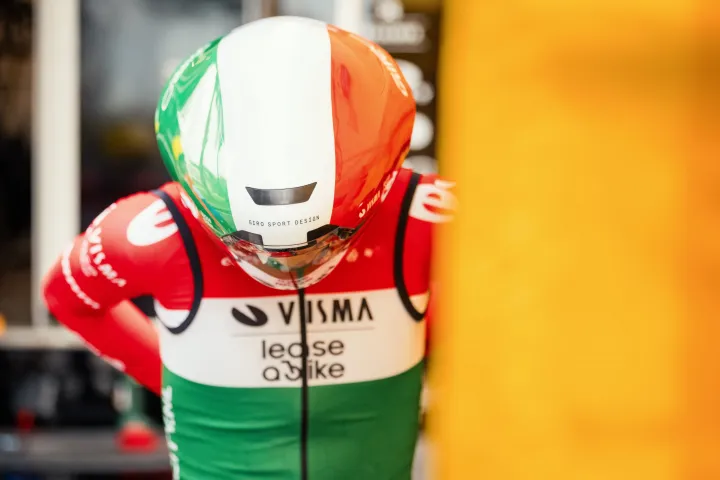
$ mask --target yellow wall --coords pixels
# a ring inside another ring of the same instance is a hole
[[[446,0],[440,100],[440,163],[446,175],[460,180],[457,190],[461,205],[455,225],[445,236],[439,262],[444,296],[436,324],[433,379],[436,388],[431,423],[440,479],[622,480],[720,479],[720,67],[720,26],[717,3],[686,0],[532,0],[498,1]]]

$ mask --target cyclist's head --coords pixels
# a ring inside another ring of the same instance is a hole
[[[318,282],[339,263],[350,242],[383,201],[408,150],[416,107],[409,87],[392,57],[378,46],[355,35],[314,20],[290,17],[274,17],[245,25],[203,47],[183,62],[172,76],[159,101],[155,122],[158,145],[171,175],[186,191],[185,203],[236,258],[245,271],[262,283],[281,289],[303,288]]]

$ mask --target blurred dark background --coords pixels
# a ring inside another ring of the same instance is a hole
[[[299,15],[335,22],[336,0],[0,0],[0,479],[44,479],[30,467],[38,458],[48,462],[58,455],[71,465],[73,454],[108,456],[108,465],[118,462],[113,436],[129,410],[140,415],[155,429],[162,425],[159,399],[127,381],[60,327],[40,328],[33,324],[33,268],[39,268],[31,255],[39,233],[32,230],[34,186],[33,117],[43,105],[33,103],[33,72],[37,67],[33,43],[37,37],[37,11],[48,1],[62,2],[79,11],[80,65],[80,217],[78,234],[109,204],[123,196],[157,187],[168,179],[154,142],[153,117],[157,98],[168,77],[180,61],[203,44],[250,20],[272,15]],[[440,2],[364,1],[360,24],[398,59],[418,98],[418,123],[408,164],[421,171],[435,170],[435,109]],[[66,465],[48,478],[146,478],[136,469],[112,470],[84,474]],[[152,299],[143,298],[136,301],[147,314],[153,315]],[[8,467],[7,459],[19,460],[22,467]],[[161,468],[150,478],[167,478]],[[162,449],[157,453],[161,467],[166,457]],[[59,254],[67,238],[57,242]],[[121,460],[127,466],[139,457]],[[44,475],[52,472],[43,466]]]

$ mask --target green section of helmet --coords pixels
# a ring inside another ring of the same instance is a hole
[[[224,142],[223,109],[219,80],[217,60],[217,50],[221,37],[202,48],[186,59],[172,75],[161,96],[156,110],[155,121],[156,138],[164,162],[172,178],[180,183],[197,207],[204,221],[216,235],[220,237],[236,231],[229,203],[227,182],[223,172],[222,153]]]

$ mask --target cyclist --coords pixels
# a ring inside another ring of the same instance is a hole
[[[409,479],[417,437],[429,294],[432,224],[449,220],[454,202],[450,182],[400,168],[408,151],[415,112],[412,92],[392,58],[380,47],[353,34],[311,19],[276,17],[245,25],[203,47],[183,62],[171,78],[158,103],[155,125],[160,151],[174,181],[152,192],[138,192],[107,207],[62,255],[45,280],[44,294],[49,311],[104,357],[162,397],[165,428],[175,478],[186,480],[264,479],[359,480]],[[154,296],[158,330],[129,300],[142,295]]]

